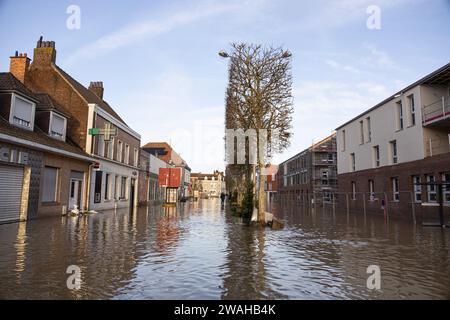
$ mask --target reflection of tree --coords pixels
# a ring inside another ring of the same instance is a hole
[[[287,298],[272,290],[266,281],[268,276],[265,266],[265,254],[266,236],[264,228],[257,228],[246,226],[228,221],[229,226],[228,239],[228,251],[227,260],[225,264],[227,268],[226,273],[224,276],[222,299],[248,299]]]

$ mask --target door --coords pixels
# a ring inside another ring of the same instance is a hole
[[[130,202],[130,213],[133,214],[134,214],[135,207],[134,205],[135,189],[136,181],[135,179],[131,179],[131,184],[129,200]]]
[[[81,207],[81,193],[82,181],[80,180],[71,178],[70,181],[69,203],[69,208],[67,209],[71,210],[74,209],[75,204],[79,210]]]
[[[0,165],[0,223],[17,221],[20,220],[21,198],[22,194],[23,176],[23,168],[14,166],[4,165]]]

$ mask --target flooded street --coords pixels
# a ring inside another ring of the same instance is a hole
[[[141,209],[133,216],[126,212],[110,212],[75,218],[65,217],[44,219],[16,224],[0,225],[0,299],[9,299],[269,299],[441,299],[450,298],[450,229],[425,228],[398,221],[390,221],[387,225],[381,217],[350,215],[294,208],[276,208],[279,218],[287,220],[284,230],[259,229],[246,226],[220,206],[220,199],[211,199],[183,204],[176,208],[162,208],[158,206]],[[381,270],[381,291],[373,291],[366,288],[367,276],[366,270],[369,265],[378,265]],[[81,267],[81,290],[68,290],[66,269],[72,264]]]

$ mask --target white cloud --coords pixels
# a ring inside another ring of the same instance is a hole
[[[334,69],[346,71],[352,73],[359,74],[360,72],[361,71],[349,65],[345,65],[338,62],[334,60],[328,59],[324,61],[326,64],[334,68]]]
[[[108,51],[133,44],[133,43],[169,32],[175,29],[195,22],[199,20],[232,11],[238,9],[239,5],[235,3],[226,3],[209,1],[188,9],[178,11],[166,17],[155,20],[144,21],[127,25],[116,31],[106,35],[80,48],[67,58],[64,64],[71,64],[80,59],[87,58],[91,58],[97,56],[100,52],[103,54]]]
[[[369,51],[370,55],[362,59],[363,63],[369,66],[376,68],[397,68],[397,67],[388,53],[379,49],[373,44],[368,43],[364,43],[363,45],[365,49]]]

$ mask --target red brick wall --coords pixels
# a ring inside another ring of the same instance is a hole
[[[410,192],[413,192],[413,186],[412,175],[420,175],[422,183],[426,182],[425,175],[433,174],[437,182],[441,181],[441,174],[444,172],[450,172],[450,152],[416,161],[396,165],[364,170],[352,173],[340,174],[338,178],[339,193],[351,193],[351,181],[356,182],[356,192],[367,193],[366,200],[369,192],[369,180],[374,180],[374,191],[378,198],[381,198],[381,194],[386,193],[388,202],[388,215],[411,220],[412,218],[412,204]],[[416,215],[417,221],[431,220],[437,216],[437,207],[425,207],[420,204],[414,204],[414,208]],[[349,200],[351,210],[363,213],[363,195],[358,193],[355,200]],[[393,202],[392,177],[398,177],[399,183],[400,198],[398,202]],[[385,212],[381,208],[381,199],[371,204],[366,209],[371,213],[377,213],[382,214]],[[428,195],[426,186],[422,186],[422,199],[426,200]],[[341,196],[339,206],[345,206],[344,196]],[[450,207],[445,207],[446,215],[450,214]]]

